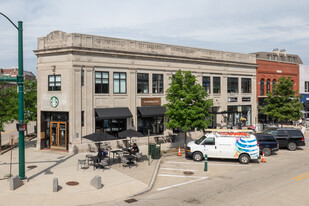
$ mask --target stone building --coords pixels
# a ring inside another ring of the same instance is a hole
[[[37,56],[38,94],[38,148],[41,149],[47,146],[58,149],[71,150],[73,145],[79,147],[83,143],[81,136],[101,131],[117,136],[118,132],[132,128],[144,133],[150,130],[151,135],[164,135],[169,132],[164,125],[166,119],[162,105],[166,103],[165,92],[171,82],[170,78],[179,70],[190,70],[209,93],[209,98],[213,99],[214,105],[212,109],[214,116],[213,128],[223,128],[236,126],[241,116],[246,118],[245,124],[253,126],[256,122],[257,109],[256,100],[256,59],[254,54],[244,54],[178,46],[82,34],[53,31],[45,37],[38,38],[38,48],[34,52]]]

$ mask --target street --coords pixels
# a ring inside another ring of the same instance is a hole
[[[309,159],[307,158],[309,154],[309,147],[305,146],[295,151],[289,151],[285,149],[280,150],[276,153],[266,158],[266,163],[252,162],[248,165],[241,165],[235,160],[209,160],[208,168],[208,172],[203,172],[204,166],[203,162],[195,162],[184,157],[170,156],[163,159],[155,184],[151,192],[139,196],[133,197],[137,201],[129,205],[231,205],[308,205],[309,197],[306,192],[309,190]],[[123,202],[113,203],[113,205],[126,205],[129,203]],[[189,175],[185,175],[184,172],[189,172]]]

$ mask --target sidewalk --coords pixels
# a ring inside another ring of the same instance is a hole
[[[127,198],[141,192],[145,191],[148,187],[155,172],[158,160],[152,160],[149,167],[148,160],[144,158],[144,162],[139,162],[137,167],[123,167],[117,163],[113,164],[110,169],[98,169],[94,170],[92,166],[87,169],[77,168],[77,159],[84,159],[87,153],[71,154],[67,152],[55,151],[35,151],[35,139],[30,142],[26,142],[25,158],[26,162],[25,166],[26,170],[27,181],[24,181],[24,185],[11,192],[8,180],[1,179],[8,173],[9,175],[10,151],[0,156],[0,186],[0,206],[5,200],[5,205],[18,205],[21,203],[24,205],[80,205],[111,202],[121,199]],[[12,168],[13,177],[18,175],[18,148],[13,149]],[[98,190],[90,184],[91,179],[98,174],[102,179],[103,188]],[[58,178],[60,189],[58,192],[52,192],[53,186],[52,184],[54,176]],[[77,186],[70,186],[65,183],[69,181],[75,181],[79,183]],[[28,166],[38,166],[30,170]]]

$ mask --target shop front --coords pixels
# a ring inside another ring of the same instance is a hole
[[[237,106],[228,106],[227,114],[228,114],[227,118],[228,124],[227,128],[239,127],[240,125],[243,126],[248,126],[252,125],[251,105],[239,105]]]
[[[69,121],[68,123],[69,117],[69,113],[67,112],[41,112],[41,147],[42,149],[47,148],[53,149],[68,150],[68,141]]]
[[[159,135],[163,134],[164,130],[164,122],[165,108],[161,106],[145,106],[143,107],[137,107],[138,112],[137,119],[137,127],[138,131],[145,135],[148,135],[148,130],[150,131],[150,135]]]

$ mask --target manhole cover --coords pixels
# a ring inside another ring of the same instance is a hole
[[[193,172],[189,171],[184,171],[183,173],[186,175],[190,175],[195,174]]]
[[[78,182],[74,181],[70,181],[65,183],[70,186],[75,186],[79,184]]]
[[[125,200],[124,199],[125,202],[130,203],[137,202],[137,200],[133,198]]]
[[[26,167],[29,169],[33,169],[37,167],[36,165],[31,165]]]

